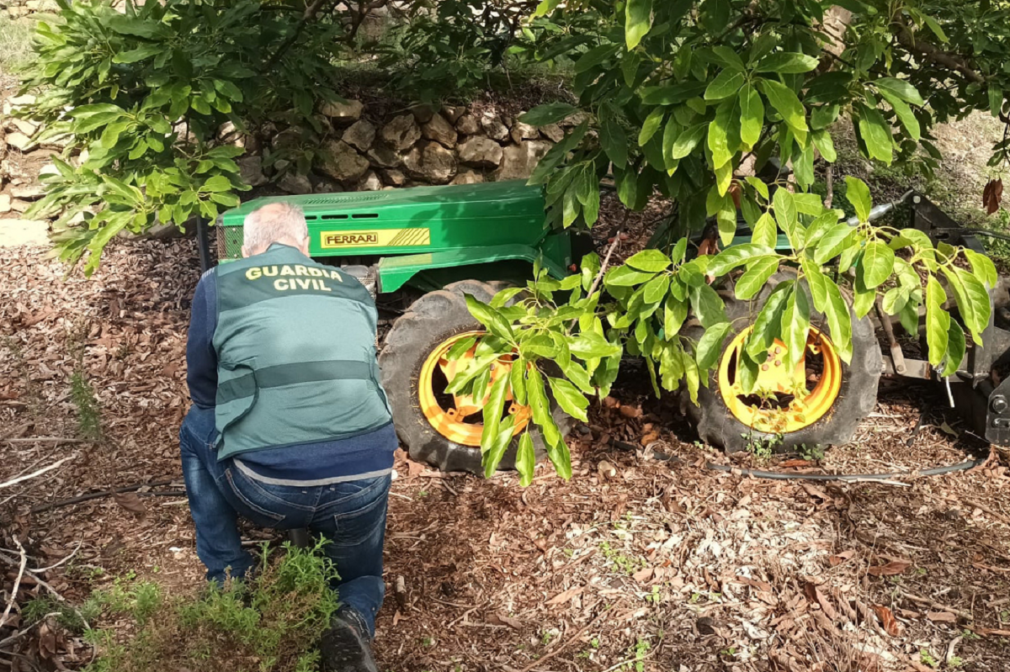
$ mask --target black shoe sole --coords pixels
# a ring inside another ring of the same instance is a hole
[[[323,672],[379,672],[371,650],[370,644],[358,631],[354,626],[339,617],[334,617],[330,630],[322,637],[320,648],[322,667]]]

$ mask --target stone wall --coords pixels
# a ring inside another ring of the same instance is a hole
[[[48,12],[56,10],[59,7],[51,0],[0,0],[0,11],[5,13],[12,18],[20,18],[36,12]]]
[[[282,130],[271,137],[242,140],[248,151],[262,145],[262,153],[246,155],[239,160],[246,182],[259,187],[272,181],[283,191],[294,194],[351,190],[376,190],[408,186],[454,184],[528,178],[539,159],[564,135],[563,123],[538,129],[518,121],[518,116],[500,112],[493,106],[465,107],[446,107],[438,111],[423,106],[386,114],[373,114],[359,101],[351,100],[346,103],[326,104],[321,110],[321,119],[331,130],[309,175],[298,175],[286,160],[264,162],[264,158],[298,142],[297,132]],[[274,165],[264,170],[265,163]]]

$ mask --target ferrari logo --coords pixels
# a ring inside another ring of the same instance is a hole
[[[364,230],[346,231],[325,231],[320,233],[320,246],[324,249],[331,249],[353,247],[413,247],[430,245],[430,228],[404,228],[399,229]]]

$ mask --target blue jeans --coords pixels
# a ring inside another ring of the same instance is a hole
[[[191,513],[195,523],[197,554],[207,568],[207,580],[222,582],[227,576],[242,577],[255,564],[252,556],[242,549],[236,518],[243,516],[259,526],[280,529],[308,528],[328,540],[324,553],[334,562],[340,578],[335,584],[342,607],[350,607],[360,614],[373,637],[375,616],[384,598],[385,588],[382,577],[383,550],[390,475],[322,486],[298,487],[269,484],[252,479],[236,467],[231,459],[219,462],[213,444],[216,435],[213,412],[193,407],[184,420],[180,432],[182,466]]]

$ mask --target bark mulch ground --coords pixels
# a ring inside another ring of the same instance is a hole
[[[379,619],[376,647],[382,669],[403,672],[674,670],[838,671],[958,669],[996,671],[1010,667],[1010,475],[995,457],[981,468],[937,478],[906,477],[889,483],[807,483],[763,480],[706,470],[706,460],[743,468],[876,472],[955,463],[989,451],[947,409],[946,394],[928,387],[883,390],[876,412],[860,426],[855,443],[818,455],[729,458],[698,444],[670,399],[654,401],[631,366],[609,400],[594,407],[589,421],[570,436],[575,476],[566,484],[541,464],[533,485],[523,490],[508,472],[487,481],[462,474],[441,475],[400,455],[390,504],[386,564],[387,599]],[[187,405],[184,352],[189,300],[199,272],[192,240],[116,242],[93,280],[71,276],[39,248],[0,248],[0,484],[66,459],[59,467],[0,490],[0,611],[17,575],[16,537],[26,550],[30,569],[73,558],[37,576],[72,602],[130,572],[161,584],[170,594],[197,590],[203,580],[180,478],[176,434]],[[0,651],[0,669],[51,669],[81,667],[92,655],[81,640],[44,623]],[[98,440],[80,441],[80,394],[93,389],[102,430]],[[47,503],[142,482],[161,485],[31,513]],[[19,586],[18,605],[47,589],[30,577]],[[27,628],[15,611],[0,633],[0,641]],[[249,529],[249,541],[279,537]]]

